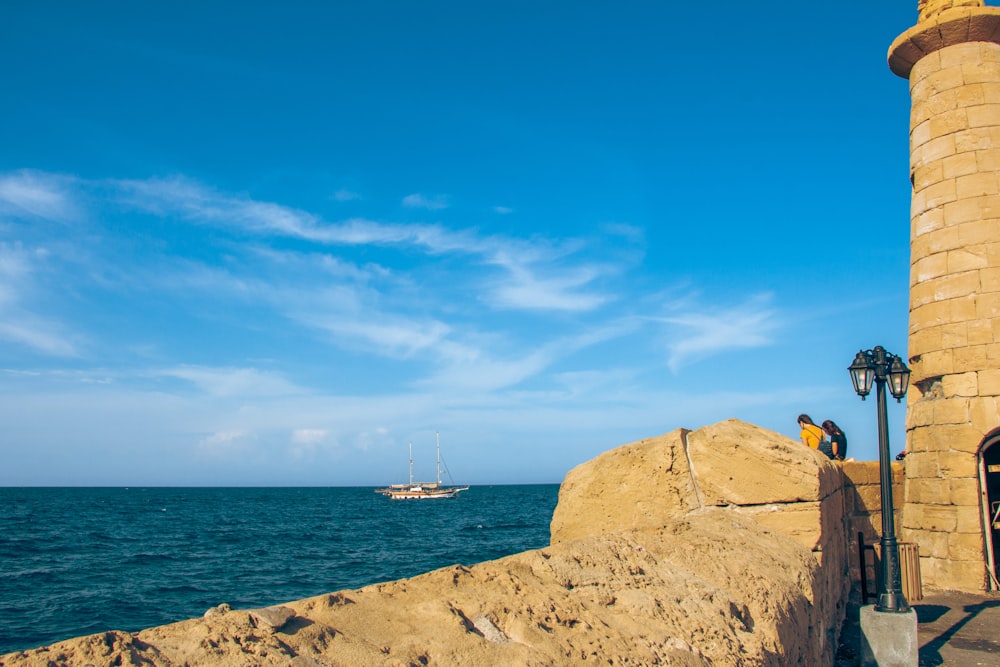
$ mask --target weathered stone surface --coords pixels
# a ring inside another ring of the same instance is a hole
[[[689,451],[694,475],[704,504],[720,506],[731,505],[758,505],[820,500],[834,490],[839,480],[839,472],[825,456],[787,437],[738,420],[728,420],[696,430],[688,435]]]
[[[910,121],[911,226],[910,359],[916,393],[908,402],[907,441],[914,460],[907,458],[908,486],[903,520],[914,534],[950,533],[960,525],[972,525],[979,520],[978,503],[970,501],[969,485],[952,486],[951,481],[975,478],[975,458],[984,435],[998,425],[1000,354],[990,352],[997,339],[996,317],[1000,317],[1000,254],[993,249],[1000,237],[1000,155],[997,150],[1000,133],[1000,8],[985,6],[981,0],[919,0],[919,23],[898,37],[890,48],[889,67],[896,74],[909,79],[912,102]],[[941,555],[940,541],[936,537],[924,582],[932,586],[975,591],[983,589],[984,573],[966,565],[977,558],[973,542],[956,539],[946,558]],[[923,391],[931,380],[942,392]],[[981,548],[977,553],[984,570],[986,565]]]
[[[259,627],[268,627],[274,629],[280,629],[295,616],[294,610],[286,606],[273,606],[265,608],[255,609],[249,612],[252,618],[257,621]]]
[[[613,449],[570,471],[560,487],[559,500],[551,524],[552,543],[618,530],[624,527],[639,528],[654,528],[699,506],[687,458],[684,442],[687,431],[682,428],[666,434]]]
[[[843,494],[819,479],[839,480],[839,468],[788,438],[734,420],[689,433],[682,430],[617,449],[575,469],[567,478],[553,521],[553,545],[470,567],[458,565],[411,578],[251,611],[211,610],[206,617],[132,633],[105,633],[0,658],[3,667],[67,664],[184,665],[397,665],[562,665],[575,663],[770,666],[831,664],[846,599],[843,511]],[[741,507],[729,504],[739,494],[719,465],[718,452],[728,452],[752,469],[744,479],[755,482],[746,497],[754,499],[811,496],[812,500]],[[696,435],[695,468],[703,481],[724,473],[726,480],[713,485],[712,497],[726,508],[701,503],[684,444],[686,435]],[[766,491],[761,480],[768,465],[777,488],[792,475],[796,492]],[[811,486],[807,481],[809,469],[816,478]]]
[[[237,612],[150,629],[131,635],[117,633],[108,645],[101,634],[3,658],[3,665],[45,665],[56,655],[66,664],[83,664],[97,643],[107,648],[99,664],[181,665],[208,664],[221,666],[306,664],[355,665],[467,664],[472,665],[562,665],[593,660],[608,664],[756,665],[831,664],[835,628],[823,618],[818,589],[819,566],[809,552],[739,513],[711,507],[653,530],[628,531],[564,543],[467,568],[456,565],[410,579],[289,603],[296,616],[295,628],[261,633],[247,612]]]

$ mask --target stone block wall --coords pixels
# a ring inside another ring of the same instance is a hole
[[[893,72],[909,79],[912,106],[910,122],[911,246],[909,362],[912,372],[907,411],[907,449],[903,521],[900,538],[920,544],[924,582],[938,588],[978,591],[986,588],[985,543],[979,492],[977,457],[986,434],[1000,426],[1000,43],[1000,8],[983,6],[982,1],[924,0],[919,3],[919,23],[894,40],[888,61]]]
[[[844,510],[846,519],[849,557],[849,577],[854,591],[860,591],[861,573],[861,564],[858,541],[858,532],[862,533],[865,544],[874,544],[880,539],[882,531],[880,469],[878,461],[844,462],[842,466],[844,478]],[[893,491],[897,536],[903,524],[903,492],[904,472],[902,463],[892,462]],[[865,558],[868,565],[866,575],[870,592],[875,590],[875,572],[872,566],[872,557],[869,553]],[[918,544],[921,556],[925,555],[923,547]]]
[[[815,614],[809,632],[812,637],[821,636],[824,655],[836,642],[836,634],[845,615],[850,588],[844,475],[839,464],[783,435],[734,419],[691,431],[683,429],[613,449],[569,472],[562,485],[551,525],[552,545],[618,532],[625,528],[654,531],[661,527],[702,512],[723,510],[753,521],[769,533],[786,538],[811,554],[817,568],[810,585],[809,601]],[[753,576],[770,576],[765,572],[753,572]]]

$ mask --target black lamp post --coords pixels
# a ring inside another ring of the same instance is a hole
[[[895,533],[892,488],[892,478],[890,462],[885,387],[887,380],[892,395],[899,402],[907,393],[910,371],[900,357],[889,353],[880,345],[871,350],[858,352],[849,370],[854,388],[863,400],[869,394],[873,380],[876,386],[876,397],[878,405],[878,427],[882,528],[881,544],[882,564],[882,575],[875,610],[882,612],[908,612],[910,608],[902,592],[898,545]]]

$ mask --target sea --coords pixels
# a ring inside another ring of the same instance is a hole
[[[0,655],[111,629],[132,631],[200,616],[210,608],[226,602],[236,609],[267,606],[332,592],[412,576],[455,564],[470,565],[546,545],[559,485],[474,486],[454,499],[395,501],[373,492],[373,487],[355,488],[0,488]]]

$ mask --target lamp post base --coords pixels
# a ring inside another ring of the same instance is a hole
[[[917,667],[919,658],[916,612],[912,608],[905,612],[881,612],[876,610],[874,605],[867,605],[860,608],[860,666],[865,667]]]

